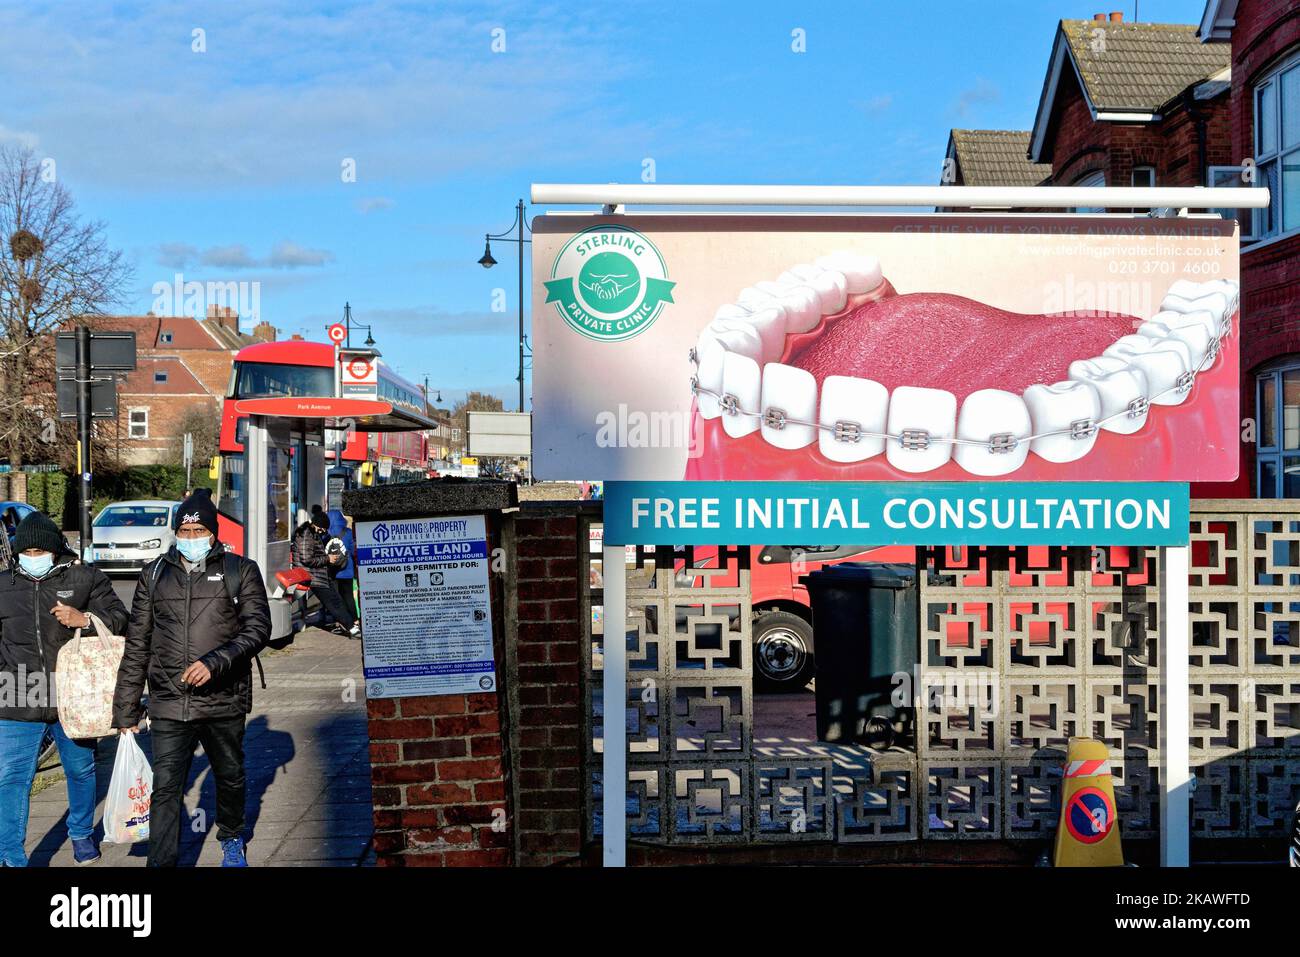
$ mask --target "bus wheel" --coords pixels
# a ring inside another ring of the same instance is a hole
[[[753,670],[755,689],[762,691],[799,691],[804,689],[812,676],[814,668],[812,628],[805,620],[789,612],[772,611],[760,615],[752,624],[753,648]]]

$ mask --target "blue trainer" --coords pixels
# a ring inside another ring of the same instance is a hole
[[[73,839],[72,844],[74,859],[77,866],[83,866],[95,863],[101,859],[101,854],[98,846],[93,838]]]
[[[245,852],[244,840],[238,836],[221,842],[223,854],[221,867],[248,867]]]

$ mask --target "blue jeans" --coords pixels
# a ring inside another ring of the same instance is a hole
[[[0,719],[0,861],[11,867],[26,867],[28,862],[25,845],[30,803],[30,793],[35,777],[41,742],[47,724]],[[90,838],[93,834],[96,803],[95,741],[72,741],[64,733],[60,724],[56,722],[51,725],[65,774],[69,806],[67,829],[70,839]]]

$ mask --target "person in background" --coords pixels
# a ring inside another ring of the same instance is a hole
[[[332,566],[341,563],[341,555],[334,561],[325,551],[325,534],[330,521],[324,510],[318,510],[300,525],[295,533],[293,541],[294,559],[296,564],[307,569],[311,573],[310,590],[319,602],[329,622],[322,621],[322,626],[332,623],[338,624],[349,637],[360,638],[360,632],[355,616],[350,614],[336,590],[331,572]]]
[[[336,538],[341,543],[344,557],[342,563],[335,566],[334,575],[336,588],[342,598],[344,605],[356,621],[360,618],[355,602],[354,585],[356,576],[354,560],[355,556],[355,542],[352,530],[340,509],[330,509],[328,513],[331,542]]]
[[[272,635],[269,605],[261,572],[256,562],[233,553],[217,540],[218,518],[209,489],[203,488],[186,500],[175,514],[175,543],[164,555],[145,565],[137,584],[113,704],[113,724],[122,734],[139,732],[144,713],[141,698],[148,681],[154,776],[147,866],[176,866],[182,821],[188,818],[182,801],[196,747],[201,743],[215,780],[217,838],[222,847],[222,867],[247,867],[243,837],[246,795],[244,740],[247,716],[252,709],[252,661]]]
[[[127,611],[102,570],[78,562],[55,523],[41,512],[33,510],[18,526],[15,538],[17,563],[0,575],[0,682],[16,693],[0,697],[0,866],[22,867],[28,864],[25,848],[30,798],[45,730],[52,730],[64,772],[69,805],[66,825],[76,863],[83,866],[99,860],[100,852],[94,837],[94,815],[96,804],[95,741],[72,741],[61,730],[53,687],[53,677],[59,651],[72,637],[75,629],[90,626],[86,611],[94,613],[112,634],[121,634],[127,623]]]

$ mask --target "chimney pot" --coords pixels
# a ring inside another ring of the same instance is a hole
[[[1114,11],[1109,14],[1109,21],[1118,23],[1123,21],[1123,15],[1122,11]]]
[[[1093,15],[1093,21],[1106,21],[1106,14],[1102,13],[1097,13]]]

